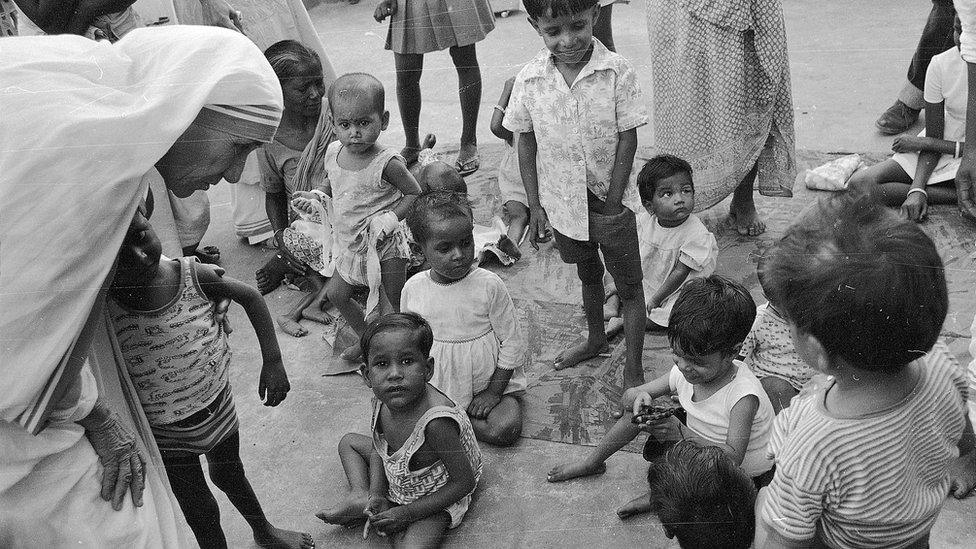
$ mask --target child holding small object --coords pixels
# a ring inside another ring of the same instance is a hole
[[[648,121],[634,66],[592,37],[600,9],[597,0],[526,0],[524,4],[531,24],[546,45],[517,75],[503,124],[510,131],[520,133],[518,146],[520,170],[530,210],[529,235],[533,249],[548,239],[549,224],[562,260],[575,265],[582,285],[582,298],[587,327],[587,340],[560,352],[552,361],[556,370],[566,369],[609,351],[603,318],[604,272],[610,271],[620,297],[626,345],[624,380],[626,388],[644,383],[641,359],[646,318],[635,213],[640,208],[640,199],[629,179],[637,146],[637,129]]]
[[[638,214],[637,221],[644,291],[648,320],[647,329],[662,329],[667,327],[669,315],[682,285],[692,279],[707,277],[713,273],[717,262],[718,248],[715,237],[693,211],[695,204],[695,192],[690,163],[671,155],[658,155],[646,162],[637,178],[637,186],[645,211]],[[622,326],[622,319],[611,319],[607,329],[608,335],[617,334]]]
[[[365,286],[370,290],[366,313],[377,305],[381,286],[394,311],[400,310],[400,293],[406,278],[406,267],[410,255],[406,235],[400,224],[420,190],[420,186],[409,171],[402,157],[393,150],[377,144],[377,138],[388,126],[389,112],[384,109],[385,97],[383,85],[373,76],[363,73],[341,75],[330,87],[328,97],[338,142],[330,144],[325,154],[325,170],[328,174],[333,210],[333,257],[334,273],[326,286],[326,294],[355,332],[361,335],[366,325],[364,312],[352,298],[355,288]],[[342,352],[341,359],[352,361],[358,360],[361,353],[356,343]]]
[[[755,532],[755,512],[756,488],[753,482],[727,453],[714,446],[703,446],[691,440],[677,442],[660,460],[650,466],[648,476],[651,511],[658,517],[668,538],[677,538],[680,547],[684,549],[747,549],[752,546]]]
[[[775,246],[764,275],[790,325],[792,339],[800,356],[820,373],[831,376],[823,386],[798,397],[776,419],[768,448],[777,465],[771,484],[758,495],[756,547],[928,547],[928,537],[948,494],[962,499],[976,484],[976,462],[972,426],[966,415],[967,383],[965,372],[938,339],[949,307],[944,265],[934,242],[914,222],[902,219],[870,198],[847,194],[835,196],[797,221]]]
[[[276,406],[284,400],[290,388],[269,311],[259,292],[246,284],[219,274],[212,268],[201,266],[193,258],[161,259],[161,244],[148,220],[144,204],[137,211],[119,253],[118,268],[108,300],[109,311],[123,357],[159,449],[172,490],[201,548],[226,547],[226,539],[220,527],[219,508],[204,478],[199,456],[206,456],[212,482],[223,491],[252,528],[255,541],[261,547],[313,548],[315,544],[308,534],[280,529],[270,524],[246,476],[240,459],[238,422],[228,375],[231,354],[223,327],[214,318],[212,303],[229,298],[243,305],[259,339],[263,361],[257,393],[267,406]]]
[[[421,316],[411,313],[395,313],[380,317],[368,326],[361,339],[364,358],[362,373],[374,396],[371,438],[355,433],[346,434],[339,443],[339,455],[351,490],[343,502],[315,515],[327,523],[347,525],[365,521],[364,538],[372,528],[382,535],[392,535],[395,547],[439,547],[446,531],[459,525],[468,508],[482,471],[481,452],[465,410],[429,383],[436,365],[429,354],[433,341],[431,327]]]
[[[422,248],[430,269],[413,276],[404,286],[401,301],[403,310],[418,313],[431,322],[435,338],[431,354],[435,362],[431,383],[467,411],[478,439],[495,445],[508,446],[517,441],[522,429],[522,397],[526,387],[524,368],[528,344],[516,314],[513,301],[503,281],[494,273],[473,265],[475,252],[471,209],[464,197],[453,193],[437,191],[420,196],[408,218],[411,231]]]
[[[502,203],[506,232],[498,239],[497,247],[517,261],[522,257],[519,248],[527,233],[529,214],[527,204],[528,202],[523,184],[518,161],[518,144],[519,134],[506,129],[503,125],[506,110],[510,100],[515,78],[511,77],[505,83],[499,102],[495,105],[490,125],[491,132],[508,145],[499,167],[498,182]]]
[[[790,335],[790,327],[780,308],[776,306],[771,295],[772,290],[764,274],[764,267],[767,260],[764,254],[759,260],[757,267],[758,279],[768,302],[758,307],[755,322],[740,351],[740,357],[760,381],[770,399],[776,414],[790,405],[791,401],[810,380],[816,371],[804,362],[797,352]]]
[[[759,381],[744,364],[736,360],[740,346],[755,318],[755,305],[748,291],[741,285],[717,275],[691,280],[683,287],[673,308],[668,329],[668,338],[675,356],[675,365],[670,372],[639,387],[628,389],[621,398],[621,406],[628,410],[615,424],[588,456],[580,461],[556,466],[549,473],[547,481],[556,482],[606,472],[605,460],[637,437],[641,430],[650,431],[644,454],[648,460],[655,460],[676,440],[692,439],[723,450],[754,479],[768,473],[773,463],[765,454],[774,416],[770,402]],[[685,424],[672,417],[635,425],[631,412],[636,416],[653,404],[654,399],[675,394],[686,414]],[[617,511],[619,517],[625,518],[650,510],[648,495],[642,494]]]

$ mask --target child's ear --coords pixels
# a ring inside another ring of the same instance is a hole
[[[426,381],[431,381],[434,370],[434,366],[435,362],[433,357],[427,357],[427,366],[425,374]]]
[[[382,122],[382,131],[388,130],[387,129],[389,124],[390,114],[388,110],[384,111],[381,118]]]
[[[371,382],[369,378],[368,371],[368,367],[365,363],[360,366],[359,372],[363,379],[367,387],[372,388]]]
[[[821,372],[831,374],[832,362],[829,354],[818,338],[808,332],[797,331],[795,338],[795,344],[796,350],[805,361],[809,362],[809,366]]]

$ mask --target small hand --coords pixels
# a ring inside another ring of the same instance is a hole
[[[632,387],[625,390],[620,399],[619,406],[610,414],[615,418],[619,418],[632,409],[634,403],[638,396],[642,391],[636,387]]]
[[[540,206],[530,207],[530,216],[528,225],[529,229],[530,243],[535,250],[539,249],[538,243],[547,242],[550,238],[548,231],[548,221],[546,211]]]
[[[918,222],[922,221],[926,218],[927,212],[927,198],[922,192],[915,192],[908,195],[901,207],[901,215],[907,219]]]
[[[369,517],[369,521],[372,527],[376,529],[381,535],[388,535],[405,530],[414,520],[410,517],[406,506],[391,506],[391,507],[379,513],[375,513]]]
[[[259,398],[263,401],[265,406],[275,407],[284,400],[290,390],[290,384],[281,359],[280,358],[275,361],[270,361],[265,363],[262,368],[260,376],[258,390]]]
[[[238,31],[244,33],[242,12],[236,10],[225,0],[200,0],[203,14],[203,20],[207,25],[216,26]]]
[[[381,22],[388,16],[392,16],[397,13],[398,7],[397,0],[383,0],[378,5],[374,13],[374,18],[377,22]]]
[[[640,412],[642,408],[650,406],[653,404],[653,398],[646,391],[638,390],[631,407],[632,414],[636,415]]]
[[[479,419],[486,419],[491,411],[500,401],[501,397],[486,389],[474,397],[467,408],[467,412],[471,417]]]
[[[103,500],[112,502],[113,510],[121,510],[126,492],[131,491],[133,503],[137,508],[143,505],[143,492],[145,484],[145,460],[136,448],[135,437],[121,422],[115,412],[111,412],[96,424],[86,426],[85,434],[99,458],[103,468],[100,494]]]
[[[926,143],[927,139],[922,137],[902,135],[895,138],[892,145],[892,150],[897,153],[919,152]]]
[[[233,328],[228,317],[227,313],[232,302],[231,298],[224,298],[212,305],[215,324],[221,326],[227,336],[233,332]],[[201,269],[207,268],[212,270],[218,277],[222,277],[226,272],[221,266],[203,264],[199,264],[196,268]]]
[[[681,424],[679,420],[673,416],[670,416],[662,419],[649,421],[638,425],[639,429],[650,434],[660,441],[667,441],[680,440],[683,438],[681,432]]]

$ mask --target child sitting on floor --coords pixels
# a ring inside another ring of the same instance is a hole
[[[380,317],[367,327],[361,341],[365,362],[361,371],[374,396],[371,426],[372,438],[349,432],[340,441],[339,454],[350,488],[346,501],[316,515],[325,522],[348,525],[367,520],[367,528],[374,528],[381,535],[394,535],[395,547],[439,547],[446,531],[459,525],[468,508],[482,471],[481,452],[465,410],[429,383],[436,366],[429,353],[433,342],[431,327],[421,316],[411,313],[396,313]]]
[[[497,243],[498,248],[516,260],[521,258],[520,246],[527,232],[528,226],[528,202],[523,184],[518,161],[518,145],[519,133],[508,130],[503,125],[506,110],[507,109],[516,77],[511,77],[506,81],[498,103],[494,108],[490,128],[494,135],[505,142],[507,146],[498,171],[498,183],[504,216],[503,220],[506,230]]]
[[[637,437],[641,430],[650,430],[644,454],[650,462],[659,457],[668,444],[676,440],[693,439],[722,449],[754,479],[768,473],[773,463],[765,455],[774,415],[771,404],[759,381],[745,365],[735,359],[755,317],[756,307],[748,291],[739,284],[717,275],[691,280],[682,288],[672,310],[668,330],[668,338],[675,357],[675,366],[666,374],[638,387],[627,389],[621,398],[621,406],[628,410],[615,424],[588,456],[580,461],[556,466],[549,473],[547,481],[557,482],[588,475],[602,474],[606,469],[605,460]],[[685,425],[673,417],[648,424],[634,424],[630,410],[637,414],[642,405],[650,405],[654,399],[675,394],[687,415]],[[648,495],[642,494],[617,511],[621,519],[650,510]]]
[[[671,155],[659,155],[651,159],[644,165],[637,178],[637,186],[645,211],[638,214],[637,222],[644,291],[648,320],[647,329],[662,329],[667,327],[669,315],[682,285],[692,279],[706,277],[713,273],[717,262],[718,248],[715,237],[692,211],[695,205],[695,193],[690,163]],[[620,332],[623,323],[616,313],[606,329],[609,336]]]
[[[791,338],[789,324],[785,319],[780,307],[777,307],[771,294],[772,290],[764,274],[764,269],[767,258],[765,254],[760,256],[757,268],[758,279],[768,303],[758,306],[756,319],[750,332],[743,344],[740,354],[741,359],[759,379],[769,398],[776,414],[790,405],[791,401],[810,380],[816,372],[800,358]]]
[[[414,276],[404,285],[401,301],[402,310],[420,314],[431,322],[435,339],[431,353],[435,361],[432,383],[468,412],[478,439],[496,445],[509,446],[519,438],[522,426],[522,396],[526,387],[524,368],[528,346],[511,297],[503,281],[492,272],[474,266],[474,249],[472,212],[465,198],[457,194],[441,191],[421,195],[408,216],[408,223],[431,268]]]
[[[246,284],[218,274],[212,268],[200,266],[193,257],[161,260],[161,244],[148,220],[144,204],[135,215],[119,254],[118,265],[107,305],[123,357],[158,446],[172,490],[200,547],[226,547],[226,539],[220,525],[218,505],[204,478],[199,456],[206,455],[212,482],[225,493],[251,527],[256,544],[262,547],[312,548],[315,544],[309,534],[277,529],[269,523],[243,469],[239,452],[240,438],[228,372],[231,355],[225,330],[214,318],[212,303],[229,298],[243,305],[259,339],[263,363],[257,392],[267,406],[276,406],[285,399],[290,387],[283,365],[272,318],[259,292]]]
[[[967,384],[963,370],[938,339],[949,304],[943,263],[932,240],[915,223],[903,220],[869,198],[844,193],[803,216],[774,247],[764,275],[790,325],[792,338],[799,355],[819,372],[831,376],[825,385],[797,398],[776,419],[768,450],[777,464],[772,482],[759,494],[756,547],[828,546],[833,547],[928,547],[928,536],[949,491],[962,498],[974,485],[973,429],[966,416]]]
[[[355,288],[365,286],[370,288],[367,313],[378,304],[380,284],[394,311],[400,310],[400,292],[405,281],[409,250],[405,234],[400,224],[421,189],[399,154],[392,149],[377,144],[378,135],[388,127],[389,112],[385,110],[384,88],[377,78],[362,72],[340,76],[329,89],[328,100],[338,141],[330,144],[325,154],[325,170],[328,174],[333,210],[333,257],[334,273],[326,285],[326,294],[353,330],[360,336],[365,328],[365,313],[352,298]],[[361,353],[356,344],[343,351],[341,358],[352,361],[358,360]],[[371,272],[369,256],[377,256],[379,268]]]
[[[756,489],[752,480],[732,460],[730,456],[715,446],[703,446],[692,440],[679,441],[659,460],[650,466],[648,476],[651,511],[658,516],[668,538],[677,538],[682,549],[746,549],[752,546],[755,530],[755,509]]]

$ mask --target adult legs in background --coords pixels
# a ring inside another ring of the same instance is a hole
[[[878,128],[884,135],[894,135],[905,131],[915,123],[924,104],[923,94],[925,75],[932,57],[954,47],[953,34],[953,25],[955,14],[952,0],[933,0],[932,7],[907,73],[907,80],[896,101],[875,123]]]
[[[480,168],[480,159],[477,153],[477,146],[476,127],[482,92],[482,78],[476,54],[475,44],[465,46],[459,47],[451,47],[449,51],[458,75],[459,89],[459,96],[462,118],[462,132],[460,140],[460,148],[456,163],[456,167],[461,175],[466,176]]]
[[[421,149],[419,134],[419,122],[421,107],[421,94],[420,83],[423,67],[423,55],[394,53],[397,83],[396,87],[398,104],[405,136],[405,145],[401,152],[408,166],[415,163]]]
[[[730,219],[739,234],[745,236],[757,236],[765,232],[766,228],[765,224],[759,217],[754,198],[754,184],[757,173],[758,165],[756,163],[733,192],[733,196],[730,206]]]
[[[598,19],[593,28],[593,36],[600,40],[600,42],[610,50],[616,52],[612,32],[612,16],[613,4],[601,6]]]

